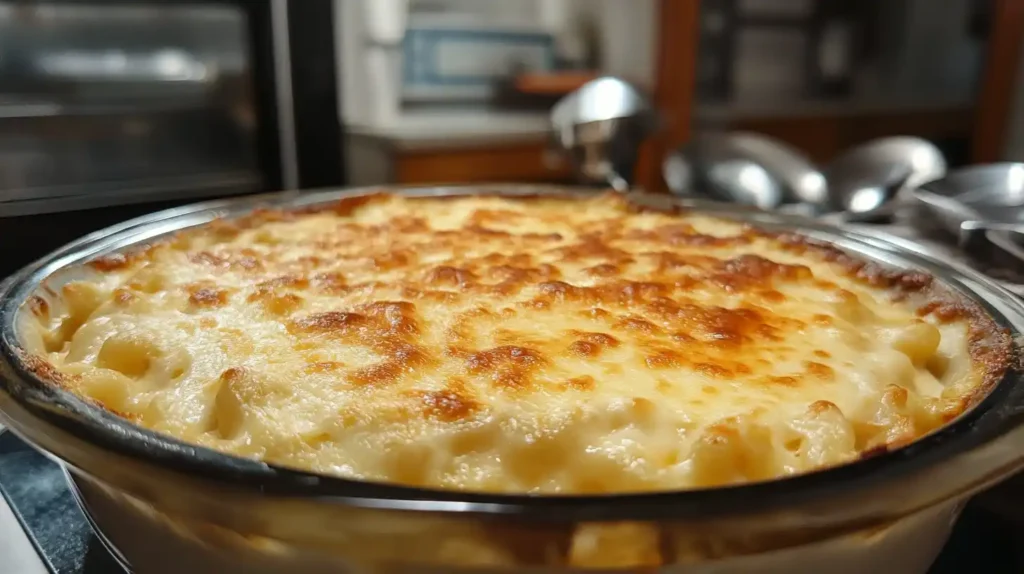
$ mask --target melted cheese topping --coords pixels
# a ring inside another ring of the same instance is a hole
[[[67,379],[70,388],[149,428],[228,453],[344,477],[476,491],[594,493],[682,489],[770,479],[849,461],[865,451],[912,440],[955,417],[983,377],[969,356],[967,321],[917,308],[887,282],[860,272],[848,257],[721,219],[636,211],[617,198],[604,196],[586,200],[473,198],[421,199],[382,196],[305,214],[266,212],[235,222],[215,222],[135,254],[111,256],[93,263],[94,277],[65,284],[56,298],[33,300],[37,348]]]

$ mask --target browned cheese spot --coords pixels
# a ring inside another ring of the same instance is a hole
[[[722,379],[731,377],[734,373],[723,366],[709,363],[698,363],[694,365],[695,370],[699,373],[709,377]]]
[[[207,251],[190,254],[189,259],[193,264],[222,269],[227,268],[251,272],[260,270],[264,267],[257,257],[256,252],[248,249],[243,249],[236,252],[217,254]]]
[[[228,303],[229,295],[227,291],[213,287],[198,285],[192,285],[185,287],[189,293],[189,304],[198,308],[216,308],[225,306]]]
[[[596,383],[593,377],[585,375],[584,376],[574,377],[567,380],[565,384],[566,388],[579,391],[593,391],[596,387]]]
[[[343,363],[332,361],[321,361],[308,364],[303,371],[307,374],[320,374],[333,372],[345,368]]]
[[[816,314],[812,317],[812,321],[817,325],[825,327],[830,327],[833,323],[833,319],[831,316],[823,314]]]
[[[569,349],[570,353],[581,358],[593,358],[597,356],[606,348],[613,348],[619,346],[619,341],[610,335],[602,333],[593,333],[589,332],[571,331],[570,335],[579,339],[570,344]]]
[[[359,385],[378,386],[392,384],[396,382],[405,374],[414,372],[419,368],[432,363],[430,355],[422,348],[414,344],[396,341],[392,339],[385,338],[372,343],[372,347],[385,358],[380,363],[359,369],[352,373],[349,377],[350,381]]]
[[[764,380],[770,385],[775,385],[794,388],[800,386],[800,379],[793,376],[769,376]]]
[[[830,367],[820,363],[808,361],[804,363],[807,373],[816,378],[823,381],[832,381],[835,377],[835,371]]]
[[[452,388],[436,391],[424,392],[420,394],[425,414],[430,417],[447,422],[452,422],[467,419],[479,409],[480,405],[468,394],[463,386],[457,385]]]
[[[336,272],[329,272],[325,273],[320,273],[314,276],[311,283],[321,292],[333,294],[339,294],[344,293],[347,285],[344,275]]]
[[[613,277],[618,275],[621,273],[621,269],[616,265],[608,263],[605,263],[587,268],[585,271],[588,275],[595,277]]]
[[[809,268],[802,265],[791,265],[778,263],[757,255],[747,254],[723,261],[716,273],[710,279],[728,292],[737,292],[770,285],[776,282],[804,280],[813,276]]]
[[[114,253],[93,260],[89,262],[90,267],[102,272],[111,272],[125,269],[131,266],[134,260],[133,254],[118,253]]]
[[[644,334],[653,335],[660,333],[661,329],[649,321],[640,317],[632,316],[628,316],[619,320],[615,323],[614,328],[626,331],[630,331]]]
[[[294,321],[289,325],[291,332],[306,332],[345,335],[351,333],[358,329],[366,326],[370,320],[364,315],[351,312],[331,311],[311,315]]]
[[[949,323],[961,320],[970,316],[970,310],[962,302],[953,300],[947,301],[940,300],[929,302],[918,309],[917,314],[922,317],[929,316],[934,316],[941,323]]]
[[[476,281],[477,278],[473,272],[467,269],[449,266],[440,266],[429,271],[425,280],[430,284],[437,285],[466,286]]]
[[[670,349],[656,349],[653,353],[648,355],[645,360],[646,365],[651,369],[668,369],[681,367],[686,364],[684,357],[681,353]]]
[[[513,389],[524,389],[530,386],[532,382],[531,375],[547,363],[546,358],[538,351],[525,347],[506,345],[471,354],[466,361],[467,370],[471,374],[485,374],[489,376],[495,387]]]

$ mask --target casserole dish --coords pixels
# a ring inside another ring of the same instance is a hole
[[[600,524],[602,537],[591,544],[612,549],[601,570],[679,572],[924,572],[940,549],[963,503],[973,494],[1005,478],[1023,466],[1024,394],[1016,364],[1009,364],[998,382],[955,421],[905,446],[836,467],[776,480],[696,490],[611,495],[539,496],[458,492],[346,480],[226,455],[145,430],[40,378],[46,370],[27,368],[20,327],[29,299],[46,284],[52,289],[74,279],[81,263],[224,217],[241,216],[259,206],[301,210],[375,192],[367,189],[303,194],[290,193],[195,205],[128,222],[73,243],[6,280],[0,292],[0,418],[12,431],[65,465],[87,511],[127,562],[138,572],[410,572],[567,571],[570,538],[581,529]],[[683,208],[782,232],[797,231],[882,265],[931,273],[947,288],[968,299],[1016,341],[1024,328],[1024,306],[1004,289],[969,269],[900,247],[882,237],[841,230],[806,219],[711,203],[637,194],[628,200],[654,210]],[[409,195],[432,196],[491,194],[526,197],[588,195],[565,188],[499,186],[490,188],[424,188],[403,190]]]

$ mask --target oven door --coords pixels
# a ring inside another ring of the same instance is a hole
[[[177,2],[129,0],[0,1],[0,278],[77,237],[145,213],[207,198],[344,184],[334,31],[333,0],[192,0]]]
[[[143,203],[177,201],[343,183],[334,50],[332,0],[251,0],[171,3],[138,1],[30,2],[0,2],[0,217],[13,217]]]

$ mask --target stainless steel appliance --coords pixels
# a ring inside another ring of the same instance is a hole
[[[223,0],[174,2],[135,0],[0,0],[0,277],[78,235],[153,209],[202,197],[226,196],[345,183],[341,158],[333,0]]]

